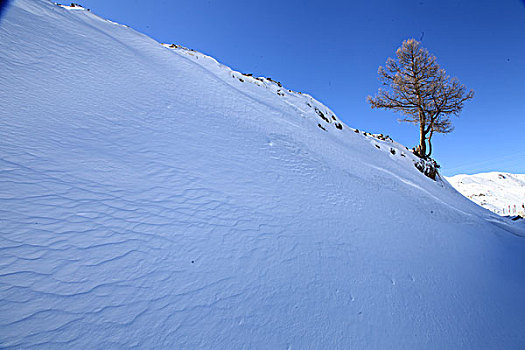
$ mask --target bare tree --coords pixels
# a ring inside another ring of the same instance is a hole
[[[436,61],[436,57],[431,55],[427,50],[421,47],[419,42],[414,39],[404,40],[402,46],[396,51],[397,61],[389,57],[384,68],[380,66],[378,70],[379,79],[388,89],[379,89],[375,97],[367,96],[372,108],[378,108],[391,109],[404,115],[401,121],[419,124],[420,134],[420,140],[415,152],[419,157],[424,158],[430,157],[432,150],[431,139],[434,133],[448,133],[454,130],[450,119],[451,115],[459,115],[465,101],[472,99],[475,93],[471,90],[466,93],[466,88],[455,78],[450,78],[444,69],[440,68]]]

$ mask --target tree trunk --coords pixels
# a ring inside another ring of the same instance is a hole
[[[426,157],[430,157],[432,152],[432,145],[431,140],[433,133],[433,131],[432,128],[429,134],[428,140],[429,148],[428,155],[427,153]]]
[[[423,116],[420,111],[420,141],[418,146],[416,150],[416,154],[421,158],[425,158],[426,154],[426,140],[425,125],[425,121],[424,116]]]

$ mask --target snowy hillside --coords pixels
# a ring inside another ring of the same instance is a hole
[[[279,82],[234,72],[206,55],[176,46],[161,44],[125,26],[109,22],[82,8],[57,6],[46,0],[14,0],[3,12],[0,29],[0,348],[140,349],[395,349],[525,348],[525,226],[487,212],[458,193],[444,180],[431,181],[414,167],[415,158],[406,148],[385,138],[366,135],[343,124],[331,110],[308,95],[289,91]]]
[[[469,175],[462,174],[447,178],[450,184],[454,186],[459,192],[476,203],[492,211],[501,215],[509,215],[516,214],[523,211],[523,205],[525,205],[525,174],[515,174],[494,172]]]

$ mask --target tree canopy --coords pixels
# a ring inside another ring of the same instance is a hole
[[[465,102],[475,95],[472,90],[468,91],[456,78],[451,78],[437,63],[436,57],[430,54],[426,49],[422,48],[420,43],[414,39],[409,39],[404,41],[402,45],[396,52],[397,59],[388,58],[384,69],[381,65],[378,70],[379,79],[387,89],[380,88],[375,97],[367,96],[372,108],[392,109],[404,116],[400,121],[419,124],[420,132],[420,142],[414,152],[422,158],[430,157],[432,150],[431,139],[434,133],[448,133],[454,130],[449,116],[459,115]]]

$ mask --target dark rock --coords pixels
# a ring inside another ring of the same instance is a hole
[[[422,173],[433,180],[436,181],[437,177],[439,176],[438,169],[440,166],[434,160],[430,158],[428,159],[424,159],[420,158],[419,160],[414,162],[414,166]]]

